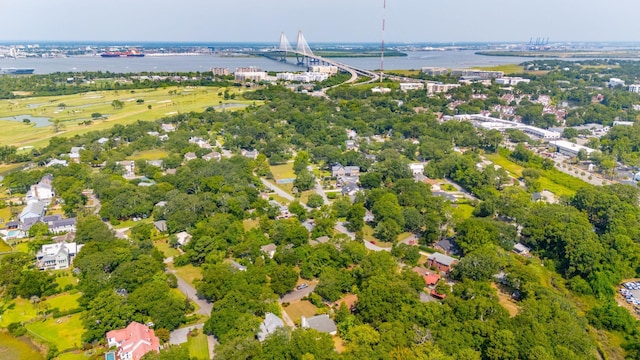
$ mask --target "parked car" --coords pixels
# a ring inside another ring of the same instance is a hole
[[[308,284],[304,283],[301,284],[296,287],[297,290],[301,290],[307,288],[308,286]]]

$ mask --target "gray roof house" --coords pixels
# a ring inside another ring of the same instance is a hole
[[[164,220],[157,220],[159,221],[154,221],[154,225],[157,230],[162,233],[165,232],[167,232],[167,228],[166,221]]]
[[[38,218],[42,217],[45,213],[45,203],[38,201],[34,202],[30,202],[22,211],[19,216],[21,222],[29,218]]]
[[[316,330],[320,332],[327,333],[331,335],[336,335],[337,329],[335,322],[327,314],[323,314],[308,318],[301,316],[301,328],[311,328]]]
[[[257,336],[258,340],[261,342],[265,340],[267,336],[275,332],[279,328],[284,327],[284,323],[279,317],[272,313],[268,312],[265,315],[265,320],[260,324],[260,328],[259,332]]]
[[[263,246],[261,246],[261,251],[266,254],[272,259],[276,253],[277,247],[275,244],[271,243]]]

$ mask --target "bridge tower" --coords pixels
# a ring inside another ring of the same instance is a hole
[[[294,52],[293,48],[287,38],[284,32],[282,32],[280,38],[280,43],[278,49],[281,53],[280,60],[282,62],[286,62],[287,54],[289,52]]]
[[[298,34],[296,46],[296,58],[299,65],[303,65],[306,58],[308,63],[310,61],[313,62],[318,62],[314,58],[313,59],[314,55],[307,42],[301,30]]]

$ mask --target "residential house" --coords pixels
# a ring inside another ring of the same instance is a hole
[[[135,162],[133,161],[117,161],[116,164],[120,166],[124,169],[124,173],[123,175],[125,178],[130,177],[134,177],[135,175]]]
[[[109,141],[109,138],[103,137],[97,140],[98,144],[103,145]]]
[[[197,155],[193,152],[189,152],[185,154],[184,157],[186,161],[189,161],[197,159]]]
[[[154,330],[145,325],[135,322],[131,322],[125,329],[113,330],[106,333],[107,344],[109,348],[116,347],[115,356],[115,360],[139,360],[146,354],[150,352],[160,352],[160,343],[159,338],[155,335]]]
[[[41,201],[46,205],[50,204],[51,201],[55,195],[52,185],[53,178],[50,174],[42,177],[42,179],[36,184],[32,185],[26,194],[26,199],[27,203]]]
[[[337,328],[335,322],[330,318],[328,314],[323,314],[308,318],[304,316],[301,317],[301,328],[311,328],[316,330],[320,332],[327,333],[333,336],[337,334]]]
[[[337,164],[337,165],[332,166],[332,177],[338,178],[339,177],[345,176],[346,172],[345,168],[341,164]]]
[[[241,154],[245,157],[256,160],[257,158],[260,153],[256,150],[250,150],[242,149],[241,152]]]
[[[521,243],[516,243],[514,246],[513,251],[518,254],[521,255],[526,256],[530,254],[530,248]]]
[[[458,250],[457,246],[453,240],[454,239],[442,239],[440,240],[434,244],[434,248],[443,252],[447,255],[452,254],[457,254]]]
[[[160,168],[162,168],[163,164],[163,160],[147,160],[146,162],[148,165]]]
[[[350,177],[359,177],[360,167],[358,166],[345,166],[344,168],[345,172],[345,176]]]
[[[161,126],[161,129],[165,132],[174,132],[176,129],[175,125],[170,123],[164,124],[164,122]]]
[[[22,211],[19,216],[20,222],[24,222],[26,219],[33,218],[40,219],[45,213],[45,208],[46,206],[44,202],[38,201],[28,203],[26,207]]]
[[[84,147],[72,147],[69,154],[68,155],[71,161],[78,163],[80,162],[80,152],[84,150]]]
[[[186,232],[184,231],[180,232],[175,234],[178,244],[181,246],[183,246],[189,243],[192,238],[192,236]]]
[[[48,217],[43,218],[43,222],[47,224],[50,232],[54,234],[71,233],[76,232],[76,223],[77,221],[75,217],[69,218],[64,219],[57,215],[57,219],[45,220]]]
[[[189,143],[196,144],[201,148],[209,149],[213,147],[204,139],[199,137],[192,137],[189,139]]]
[[[237,270],[240,271],[246,271],[247,269],[247,267],[242,265],[237,262],[232,260],[231,263],[232,267]]]
[[[275,244],[271,243],[263,246],[261,246],[261,251],[267,255],[268,255],[270,259],[273,259],[277,249],[277,247]]]
[[[159,221],[154,221],[154,226],[157,230],[157,231],[161,233],[165,233],[167,232],[167,228],[166,221],[164,220],[157,220]]]
[[[355,140],[346,140],[345,143],[346,150],[355,150],[357,148]]]
[[[342,186],[342,190],[341,191],[343,195],[348,196],[354,196],[360,189],[356,182],[348,182]]]
[[[47,270],[56,270],[68,268],[72,262],[72,260],[84,245],[78,245],[74,242],[71,243],[63,242],[61,243],[47,244],[42,246],[41,250],[36,254],[37,264],[40,269]]]
[[[421,267],[415,266],[412,270],[422,277],[423,277],[427,286],[433,286],[439,281],[440,277],[440,275],[432,273],[426,269]]]
[[[275,332],[279,328],[284,328],[284,323],[279,317],[272,313],[268,312],[265,315],[265,319],[260,325],[260,329],[257,337],[260,342],[264,341],[267,337],[269,335]]]
[[[449,272],[451,268],[458,260],[449,256],[439,253],[434,253],[428,256],[427,261],[428,266],[435,268],[442,272]]]
[[[202,158],[207,161],[213,160],[220,161],[221,159],[221,154],[218,152],[214,151],[210,153],[203,156]]]
[[[420,163],[413,163],[409,165],[410,170],[414,176],[417,175],[423,175],[424,171],[424,164]]]
[[[352,130],[346,130],[348,140],[354,140],[356,139],[358,135],[356,131]]]
[[[52,159],[44,166],[46,167],[50,167],[59,165],[64,167],[68,166],[68,162],[66,160],[56,159]]]

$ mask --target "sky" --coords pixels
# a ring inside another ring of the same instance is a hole
[[[386,0],[386,11],[382,11],[384,0],[95,0],[3,0],[0,15],[0,41],[169,41],[202,42],[278,42],[281,32],[285,32],[290,41],[294,44],[298,30],[302,30],[308,43],[333,42],[380,42],[382,38],[382,17],[386,15],[385,41],[402,43],[449,42],[528,42],[530,38],[549,37],[551,41],[640,41],[640,21],[624,14],[637,14],[640,9],[640,0],[539,0],[526,2],[515,0]]]

